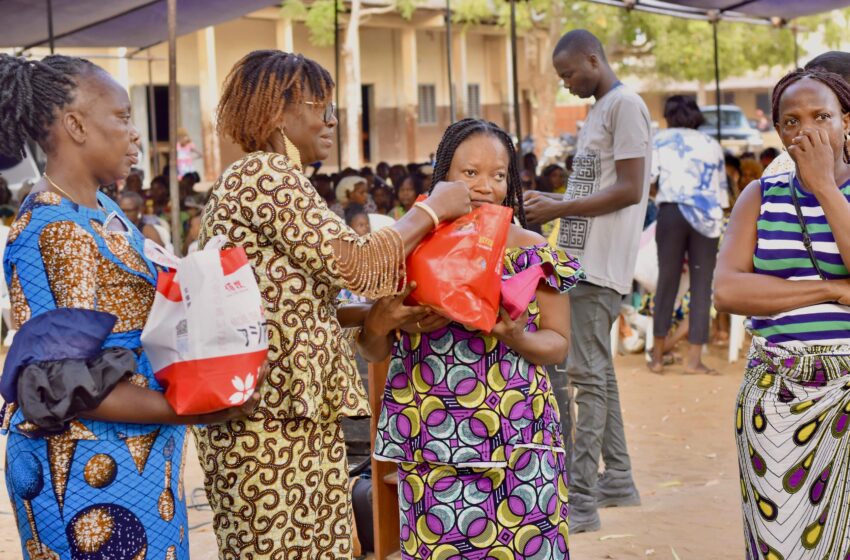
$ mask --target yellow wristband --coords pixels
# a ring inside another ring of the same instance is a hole
[[[422,210],[427,213],[433,222],[435,228],[439,227],[440,221],[437,215],[433,209],[429,206],[423,202],[415,202],[414,207]]]

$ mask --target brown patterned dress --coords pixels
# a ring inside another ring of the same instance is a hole
[[[270,342],[270,369],[259,408],[250,419],[194,429],[208,497],[214,511],[214,523],[222,559],[338,559],[351,557],[351,512],[345,447],[339,421],[342,416],[359,417],[370,415],[367,396],[357,373],[352,351],[337,320],[335,302],[339,289],[366,286],[396,291],[399,284],[399,265],[403,266],[403,246],[399,250],[400,257],[386,256],[377,277],[366,278],[361,261],[369,261],[376,248],[393,246],[375,235],[359,239],[326,204],[303,174],[296,149],[287,142],[287,156],[256,151],[231,165],[215,184],[202,220],[201,246],[213,235],[225,235],[230,243],[244,247],[255,272],[265,304]],[[347,260],[335,259],[331,243],[334,239],[345,245]]]

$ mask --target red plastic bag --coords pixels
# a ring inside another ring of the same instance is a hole
[[[508,232],[513,215],[511,208],[489,204],[485,204],[453,222],[442,224],[424,239],[408,258],[407,265],[408,281],[415,281],[418,287],[410,294],[413,302],[433,308],[452,320],[488,333],[495,325],[499,310],[503,261]]]

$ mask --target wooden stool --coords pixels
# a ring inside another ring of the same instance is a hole
[[[400,526],[397,487],[398,479],[396,463],[376,460],[372,455],[371,462],[373,477],[372,495],[375,556],[375,560],[393,560],[401,558],[399,534]],[[370,421],[370,432],[371,442],[375,441],[377,430],[377,424],[382,402],[388,369],[389,359],[379,363],[369,364],[368,375],[369,401],[373,412]]]

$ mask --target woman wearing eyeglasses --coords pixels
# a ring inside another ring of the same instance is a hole
[[[329,157],[337,122],[331,102],[334,84],[328,72],[315,62],[296,54],[269,50],[252,52],[236,64],[227,79],[218,112],[219,132],[233,139],[247,154],[229,166],[214,186],[202,220],[201,247],[214,235],[225,235],[231,243],[245,248],[263,294],[269,339],[271,366],[257,411],[244,421],[203,426],[194,431],[222,559],[304,558],[314,560],[351,558],[351,511],[346,454],[340,418],[369,416],[369,405],[342,328],[356,326],[364,318],[335,307],[336,296],[343,287],[370,300],[398,293],[405,287],[404,262],[406,254],[441,221],[467,214],[471,207],[468,187],[462,183],[444,183],[392,227],[360,237],[332,212],[303,173],[304,166]],[[416,308],[406,320],[423,320],[427,311]]]

